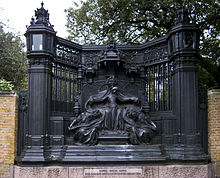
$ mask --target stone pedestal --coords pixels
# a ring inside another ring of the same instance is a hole
[[[214,178],[213,166],[210,163],[205,165],[177,165],[155,166],[123,166],[89,167],[88,166],[82,167],[61,167],[57,166],[45,167],[26,167],[14,166],[14,178],[54,178],[52,177],[61,178],[181,178],[185,177],[189,178]]]

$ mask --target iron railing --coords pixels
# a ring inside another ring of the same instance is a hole
[[[77,65],[79,64],[80,56],[80,51],[76,49],[69,47],[65,45],[58,44],[56,48],[56,56],[52,64],[52,112],[65,113],[72,113],[75,99],[78,88],[77,81]]]

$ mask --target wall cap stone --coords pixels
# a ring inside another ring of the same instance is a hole
[[[18,97],[17,93],[14,91],[0,91],[0,98],[1,96],[8,97]]]
[[[218,94],[219,93],[220,95],[220,89],[211,89],[213,90],[209,90],[208,92],[209,96],[211,94]]]

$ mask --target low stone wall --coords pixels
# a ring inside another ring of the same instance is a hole
[[[214,165],[215,169],[215,173],[217,177],[220,177],[220,89],[213,89],[215,90],[210,90],[208,93],[208,119],[209,117],[208,124],[208,145],[209,153],[211,157],[212,162]]]
[[[50,167],[24,167],[14,166],[14,178],[56,178],[113,178],[185,178],[212,178],[214,177],[212,169],[212,165],[206,164],[208,165],[181,165],[147,166],[140,166],[134,167],[136,166],[122,167],[57,167],[52,166]]]
[[[10,165],[13,165],[15,160],[16,154],[16,145],[17,125],[17,96],[15,93],[11,92],[0,92],[0,176],[1,178],[10,177]]]

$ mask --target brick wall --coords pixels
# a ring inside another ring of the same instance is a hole
[[[10,165],[15,163],[14,162],[16,154],[16,145],[17,125],[17,96],[15,93],[11,92],[0,92],[0,176],[1,178],[5,178],[10,176]]]
[[[208,116],[209,120],[208,129],[208,142],[209,152],[210,156],[215,168],[215,173],[217,177],[220,177],[220,89],[213,89],[215,90],[210,90],[208,93]]]

